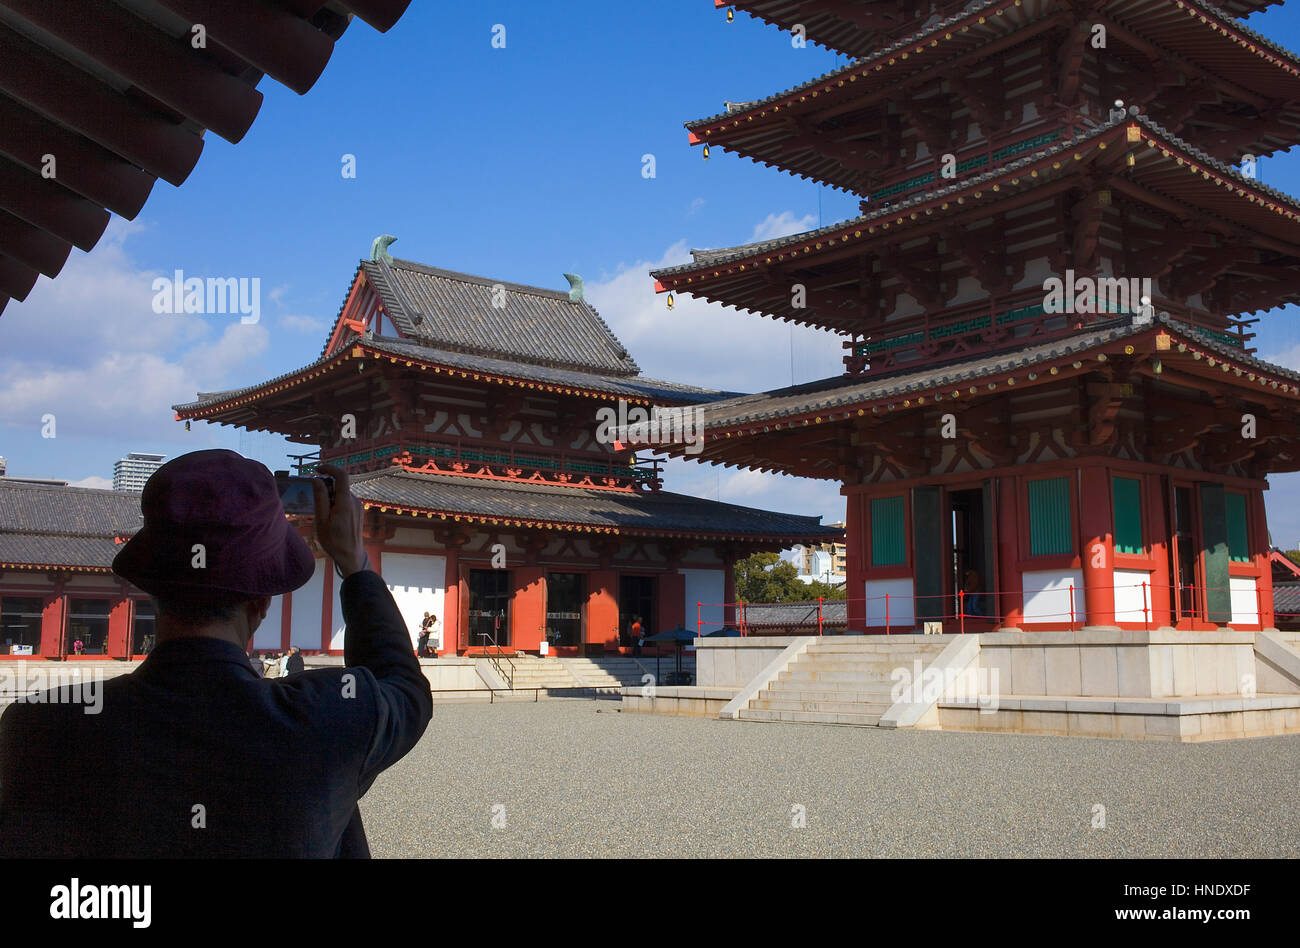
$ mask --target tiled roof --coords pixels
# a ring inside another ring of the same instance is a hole
[[[851,60],[842,66],[785,90],[748,102],[729,102],[723,112],[683,123],[687,129],[701,128],[727,118],[739,111],[749,111],[779,102],[789,96],[812,90],[860,71],[866,66],[888,60],[913,45],[920,45],[939,34],[947,34],[954,25],[973,15],[997,6],[1007,6],[1005,0],[973,0],[960,10],[904,36],[886,46],[874,49],[871,53]],[[1280,58],[1292,64],[1300,63],[1300,56],[1270,39],[1247,27],[1230,13],[1204,0],[1185,0],[1189,7],[1200,8],[1203,16],[1213,16],[1229,24],[1232,28]]]
[[[102,236],[112,212],[134,220],[158,177],[179,186],[197,165],[208,130],[233,143],[241,140],[258,114],[264,96],[255,88],[265,73],[300,94],[313,86],[331,56],[335,43],[356,15],[384,32],[402,15],[411,0],[284,0],[252,3],[227,0],[118,0],[114,2],[52,2],[48,0],[0,0],[0,154],[0,313],[11,298],[25,300],[40,273],[52,278],[60,272],[73,246],[88,252]],[[45,158],[58,154],[57,174],[51,174]],[[206,42],[195,42],[200,24]]]
[[[593,307],[585,301],[572,302],[567,292],[503,282],[394,258],[393,263],[363,262],[362,266],[385,303],[386,309],[404,334],[434,348],[553,367],[618,376],[638,374],[638,366]],[[505,305],[493,306],[495,286],[503,290],[497,300]]]
[[[463,477],[396,470],[386,470],[356,475],[352,480],[352,492],[361,499],[375,503],[456,515],[478,515],[493,518],[611,528],[626,532],[713,534],[744,537],[815,538],[842,537],[843,530],[820,524],[820,518],[768,511],[667,492],[622,492],[553,485],[474,481]]]
[[[982,187],[986,183],[1053,156],[1074,150],[1086,141],[1098,138],[1120,126],[1135,122],[1157,136],[1184,151],[1199,162],[1214,169],[1226,179],[1236,181],[1241,188],[1261,192],[1294,209],[1300,209],[1300,202],[1294,197],[1263,184],[1255,178],[1248,178],[1232,167],[1213,158],[1144,115],[1131,113],[1113,118],[1051,145],[945,187],[919,192],[897,203],[881,205],[856,218],[839,221],[815,230],[754,243],[723,248],[703,250],[692,249],[693,262],[650,271],[655,279],[691,273],[704,267],[733,262],[763,253],[778,252],[788,247],[817,240],[824,236],[850,228],[873,224],[879,219],[897,215],[915,206]]]
[[[474,355],[436,348],[419,341],[368,334],[352,341],[379,352],[461,370],[556,385],[615,396],[643,398],[674,404],[695,404],[733,397],[738,394],[638,376],[608,375],[556,368],[511,360]],[[174,411],[189,413],[249,394],[318,368],[334,356],[329,356],[278,377],[239,389],[210,393],[197,393],[196,401],[173,406]]]
[[[0,477],[0,533],[32,533],[111,537],[118,534],[134,533],[141,526],[140,495],[135,493],[68,487],[24,484],[8,484]]]
[[[737,621],[742,617],[746,625],[751,626],[817,628],[819,603],[814,600],[801,602],[757,604],[748,604],[738,610]],[[824,628],[844,628],[847,623],[847,605],[845,600],[824,600],[821,604],[821,620]]]
[[[1094,325],[1074,335],[1014,351],[973,358],[958,356],[954,362],[942,366],[906,367],[888,374],[867,378],[838,376],[801,385],[712,403],[702,409],[705,429],[717,429],[762,422],[800,414],[836,409],[856,404],[954,386],[1078,354],[1121,339],[1150,331],[1156,325],[1164,326],[1193,342],[1198,348],[1220,353],[1242,367],[1248,367],[1300,383],[1300,373],[1266,362],[1200,332],[1162,312],[1149,319],[1125,315]]]
[[[71,487],[5,483],[0,477],[0,564],[62,566],[107,569],[120,547],[114,540],[114,536],[130,536],[142,525],[139,494]]]
[[[1300,620],[1300,582],[1290,582],[1286,583],[1273,583],[1273,606],[1276,620],[1287,621],[1292,624]]]

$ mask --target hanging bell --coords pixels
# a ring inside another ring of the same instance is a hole
[[[671,310],[674,306],[674,294],[670,292],[667,296],[666,300],[667,304],[667,308]]]

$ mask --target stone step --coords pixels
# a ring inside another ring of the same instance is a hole
[[[875,691],[827,689],[821,690],[774,688],[766,688],[758,692],[757,699],[769,699],[812,701],[830,700],[891,705],[894,703],[888,690]]]
[[[793,667],[780,673],[777,681],[811,681],[872,683],[877,682],[892,683],[891,674],[887,671],[872,672],[860,671],[822,671],[803,669]]]
[[[738,714],[739,720],[770,722],[832,724],[843,724],[859,726],[875,726],[882,715],[877,713],[829,712],[753,709],[743,709]]]
[[[879,718],[893,703],[885,701],[866,702],[850,700],[815,700],[809,701],[785,698],[765,698],[761,697],[750,702],[748,710],[766,710],[872,714]]]

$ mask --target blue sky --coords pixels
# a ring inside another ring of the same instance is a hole
[[[199,424],[186,434],[168,407],[204,391],[243,387],[315,360],[357,265],[378,233],[396,234],[393,255],[498,279],[565,289],[564,271],[583,275],[591,299],[649,376],[751,392],[842,372],[838,338],[684,299],[669,313],[646,271],[688,259],[688,248],[728,246],[854,216],[855,199],[723,152],[706,162],[688,143],[682,123],[797,84],[847,61],[819,47],[793,48],[787,35],[741,14],[729,25],[710,0],[673,0],[636,4],[585,2],[439,4],[417,0],[385,36],[356,20],[343,37],[320,81],[304,97],[263,79],[264,105],[250,132],[238,146],[209,135],[197,169],[179,189],[160,182],[136,221],[116,220],[92,253],[75,252],[58,280],[41,279],[25,304],[12,303],[0,318],[0,448],[12,475],[58,477],[93,486],[110,477],[114,460],[132,449],[170,455],[220,445],[280,465],[280,439]],[[673,462],[668,488],[734,502],[842,519],[838,485]],[[247,326],[230,317],[166,316],[151,311],[152,279],[178,269],[197,276],[258,277],[262,287],[262,320]],[[1276,542],[1292,547],[1300,540],[1300,474],[1274,477],[1268,508]],[[1268,314],[1258,342],[1260,354],[1300,368],[1300,332],[1293,309]],[[1300,10],[1274,9],[1248,20],[1250,26],[1288,47],[1300,46]],[[1284,191],[1300,193],[1300,153],[1261,161],[1261,179]],[[341,176],[343,155],[355,155],[356,179]],[[41,417],[56,417],[56,437],[43,439]],[[492,48],[493,25],[505,25],[505,49]],[[654,155],[656,177],[642,177],[642,157]]]

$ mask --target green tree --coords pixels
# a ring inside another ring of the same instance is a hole
[[[798,579],[798,570],[792,563],[782,560],[776,553],[758,553],[737,562],[735,567],[736,593],[738,601],[760,603],[808,601],[820,598],[831,599],[845,599],[845,590],[819,581],[805,584]]]

